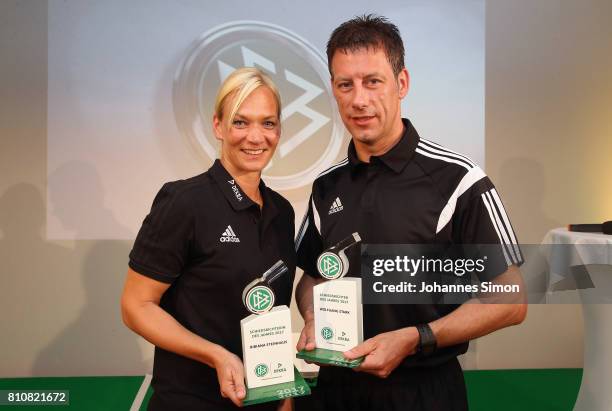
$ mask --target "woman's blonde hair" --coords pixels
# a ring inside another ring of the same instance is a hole
[[[281,105],[280,95],[276,86],[270,78],[259,69],[251,67],[244,67],[236,70],[227,77],[221,86],[216,97],[214,108],[214,113],[219,120],[231,123],[244,100],[256,89],[261,86],[268,87],[273,94],[277,104],[277,114],[280,119]],[[231,105],[226,108],[229,112],[229,116],[225,117],[224,108],[227,99],[231,99]]]

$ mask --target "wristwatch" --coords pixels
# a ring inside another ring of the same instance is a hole
[[[419,334],[419,341],[417,350],[421,355],[426,356],[430,355],[436,350],[437,346],[437,341],[435,336],[429,325],[425,323],[426,324],[420,324],[416,326],[417,330]]]

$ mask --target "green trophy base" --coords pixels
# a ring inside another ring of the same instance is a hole
[[[360,357],[353,360],[347,360],[344,356],[341,351],[337,351],[320,348],[316,348],[311,351],[302,350],[297,353],[296,357],[307,361],[321,364],[338,366],[352,368],[359,366],[363,361],[365,357]]]
[[[311,393],[310,387],[296,368],[294,366],[294,381],[256,388],[250,389],[247,388],[247,393],[245,398],[243,401],[243,405],[245,406],[281,400],[286,398],[303,396],[308,395]]]

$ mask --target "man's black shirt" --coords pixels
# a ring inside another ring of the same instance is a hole
[[[489,178],[468,158],[421,138],[408,120],[403,119],[404,132],[397,144],[382,156],[371,156],[369,164],[358,160],[353,141],[349,146],[348,157],[324,172],[314,181],[309,206],[296,238],[298,265],[306,274],[317,277],[316,261],[320,252],[358,231],[364,244],[499,244],[500,266],[488,269],[489,279],[506,271],[509,265],[523,263],[515,235],[498,194]],[[432,321],[446,315],[459,306],[443,304],[390,305],[363,305],[364,340],[381,333]],[[423,366],[440,364],[466,351],[469,343],[465,343],[440,349],[429,357],[409,356],[402,363],[402,367]],[[349,276],[360,277],[359,247],[353,247],[346,252],[350,262]]]

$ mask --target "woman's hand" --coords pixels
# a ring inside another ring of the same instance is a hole
[[[246,388],[244,382],[244,369],[243,364],[239,357],[232,353],[224,349],[220,355],[216,356],[216,360],[214,365],[216,370],[221,393],[222,397],[228,398],[237,406],[242,406],[242,402],[246,395]]]
[[[155,345],[164,349],[200,362],[216,369],[222,396],[229,399],[238,406],[242,406],[242,401],[246,395],[243,364],[240,358],[219,345],[211,342],[188,330],[179,323],[168,313],[159,306],[159,302],[164,292],[168,289],[169,285],[149,278],[129,269],[121,304],[123,318],[126,325]]]

